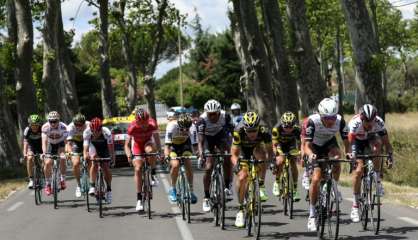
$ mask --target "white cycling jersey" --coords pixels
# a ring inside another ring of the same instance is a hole
[[[361,119],[359,114],[353,117],[350,121],[348,125],[349,127],[349,133],[352,137],[354,135],[355,139],[362,140],[367,140],[369,136],[373,135],[378,134],[381,136],[383,136],[387,134],[384,121],[378,116],[376,116],[376,117],[372,123],[371,127],[369,130],[365,130],[364,127],[363,122]]]
[[[165,143],[168,144],[173,144],[177,145],[184,144],[190,137],[190,129],[187,131],[180,131],[177,121],[171,121],[173,122],[169,122],[166,128]]]
[[[51,144],[57,144],[64,141],[67,138],[68,134],[67,127],[64,123],[60,122],[59,123],[57,127],[58,128],[52,128],[49,122],[46,122],[42,127],[42,137],[43,139],[47,138],[47,141]]]
[[[90,122],[88,121],[86,121],[84,127],[79,129],[78,130],[73,122],[71,122],[67,127],[68,135],[67,140],[71,140],[79,142],[83,142],[83,134],[84,130],[88,128],[90,126]]]
[[[198,133],[201,134],[209,136],[214,136],[226,128],[229,128],[231,131],[233,128],[233,126],[230,115],[225,112],[226,111],[221,111],[220,114],[219,118],[217,122],[213,123],[209,120],[206,112],[202,114],[201,113],[200,119],[198,125]]]
[[[314,144],[318,146],[322,146],[335,137],[338,132],[340,132],[342,138],[345,139],[347,138],[348,129],[347,128],[344,119],[338,114],[335,124],[330,128],[325,127],[323,123],[319,114],[314,114],[308,117],[308,122],[306,128],[306,133],[305,140],[310,141]]]

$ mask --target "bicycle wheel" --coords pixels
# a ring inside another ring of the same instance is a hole
[[[288,193],[287,197],[288,205],[288,214],[290,219],[294,218],[293,217],[293,208],[294,204],[293,199],[293,179],[290,166],[286,169],[288,170],[287,179]]]
[[[218,188],[219,182],[217,175],[216,177],[217,173],[215,169],[212,173],[211,177],[210,190],[210,197],[211,207],[214,217],[215,226],[219,226],[220,215],[219,202],[219,186]]]
[[[363,228],[363,230],[367,230],[368,220],[369,222],[368,215],[369,215],[368,212],[370,207],[369,202],[369,196],[368,198],[369,193],[368,188],[369,190],[369,183],[368,185],[369,179],[368,181],[368,176],[364,176],[362,177],[361,190],[361,197],[359,201],[359,210],[360,220],[362,224]]]
[[[332,184],[330,189],[328,190],[327,195],[329,199],[327,206],[327,222],[328,238],[331,239],[338,239],[339,231],[339,220],[340,222],[339,213],[339,205],[338,194],[338,190],[336,182],[332,179]]]
[[[147,210],[147,214],[149,219],[151,219],[151,184],[150,173],[149,169],[144,169],[143,188],[143,195],[142,193],[143,202],[146,206],[145,207]]]
[[[179,206],[181,210],[182,215],[182,219],[185,220],[186,220],[185,203],[185,196],[184,181],[183,176],[184,175],[180,174],[178,180],[178,188],[177,188],[180,193],[180,197],[178,199]]]
[[[225,217],[226,205],[225,207],[226,202],[226,198],[224,189],[225,189],[224,177],[221,171],[217,175],[217,183],[218,181],[217,188],[217,201],[219,216],[220,223],[221,229],[225,229]]]
[[[376,235],[379,233],[381,216],[380,209],[381,207],[380,196],[378,193],[378,184],[377,180],[374,176],[373,178],[370,182],[369,196],[370,208],[370,221],[373,228],[374,234]]]
[[[316,225],[317,223],[317,235],[319,239],[322,239],[324,234],[327,211],[326,207],[328,204],[327,194],[323,189],[323,185],[327,183],[321,183],[320,185],[319,196],[317,204]]]
[[[281,195],[283,207],[283,213],[286,217],[288,214],[288,207],[289,209],[288,198],[289,194],[288,179],[287,171],[288,170],[284,169],[281,179]]]
[[[103,216],[103,200],[104,188],[103,184],[104,184],[102,171],[101,168],[98,172],[98,180],[97,184],[98,184],[97,188],[98,188],[96,197],[99,207],[99,217],[102,218]]]
[[[37,163],[35,163],[33,167],[33,179],[34,187],[35,203],[36,205],[40,205],[41,203],[40,194],[41,190],[40,183],[40,178],[41,178],[40,174],[38,170]],[[36,162],[36,159],[35,160]]]
[[[90,212],[89,201],[88,186],[89,186],[87,170],[85,166],[84,165],[82,169],[81,184],[81,189],[83,194],[84,194],[86,202],[87,211]]]
[[[248,190],[246,194],[246,200],[245,198],[246,206],[246,211],[245,222],[247,230],[247,236],[251,236],[252,234],[251,235],[253,220],[252,222],[253,215],[253,211],[254,193],[253,195],[254,189],[254,185],[253,181],[250,181],[248,186]]]
[[[253,196],[254,194],[253,202],[253,206],[252,211],[253,209],[253,214],[252,214],[254,226],[255,234],[255,239],[259,239],[261,227],[262,205],[261,207],[260,191],[259,180],[257,176],[254,181],[254,189]]]
[[[54,167],[53,170],[52,184],[53,192],[53,197],[54,209],[57,209],[58,207],[58,175],[58,169]]]
[[[189,184],[186,177],[184,172],[182,172],[183,177],[184,181],[184,185],[185,201],[185,211],[187,219],[187,222],[190,223],[191,221],[190,210],[191,200],[191,196],[190,191]]]

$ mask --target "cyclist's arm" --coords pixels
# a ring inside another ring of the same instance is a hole
[[[160,152],[161,150],[161,144],[159,132],[154,132],[153,135],[153,137],[157,147],[157,151]]]
[[[386,153],[393,153],[393,149],[391,144],[389,140],[388,134],[387,134],[383,136],[382,139],[383,143],[385,146]]]
[[[341,119],[340,130],[340,134],[344,144],[345,148],[345,153],[347,153],[351,152],[351,146],[348,139],[348,128],[344,119]]]
[[[132,154],[131,151],[130,140],[131,142],[132,137],[131,135],[127,135],[127,139],[125,141],[124,147],[125,153],[128,159],[130,159]]]
[[[47,152],[47,148],[48,136],[44,133],[42,133],[42,150],[44,154]]]
[[[306,126],[305,136],[304,138],[305,142],[304,151],[305,155],[310,156],[314,155],[313,150],[313,142],[315,131],[315,125],[313,121],[311,120],[309,120]]]
[[[26,139],[24,139],[23,142],[23,156],[26,157],[28,152],[28,143]]]
[[[91,135],[89,135],[88,131],[90,131],[86,129],[83,133],[83,158],[87,160],[88,158],[89,160],[89,153],[90,139]]]

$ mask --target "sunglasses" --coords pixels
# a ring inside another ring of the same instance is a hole
[[[58,120],[49,120],[48,122],[52,124],[54,124],[58,123]]]
[[[337,116],[323,116],[322,119],[324,120],[335,121],[337,118]]]
[[[83,127],[84,124],[75,124],[76,127]]]
[[[218,115],[218,113],[208,113],[207,116],[211,118],[212,117],[214,117]]]
[[[184,132],[189,131],[189,128],[179,128],[180,131]]]
[[[254,133],[258,132],[258,128],[252,128],[250,129],[245,129],[245,132],[248,133]]]
[[[293,128],[293,125],[283,125],[283,128],[287,128],[288,129]]]

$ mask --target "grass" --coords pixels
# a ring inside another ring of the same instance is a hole
[[[0,180],[0,201],[1,201],[7,198],[11,192],[20,190],[24,188],[26,186],[27,182],[22,178],[18,179],[14,179]]]

